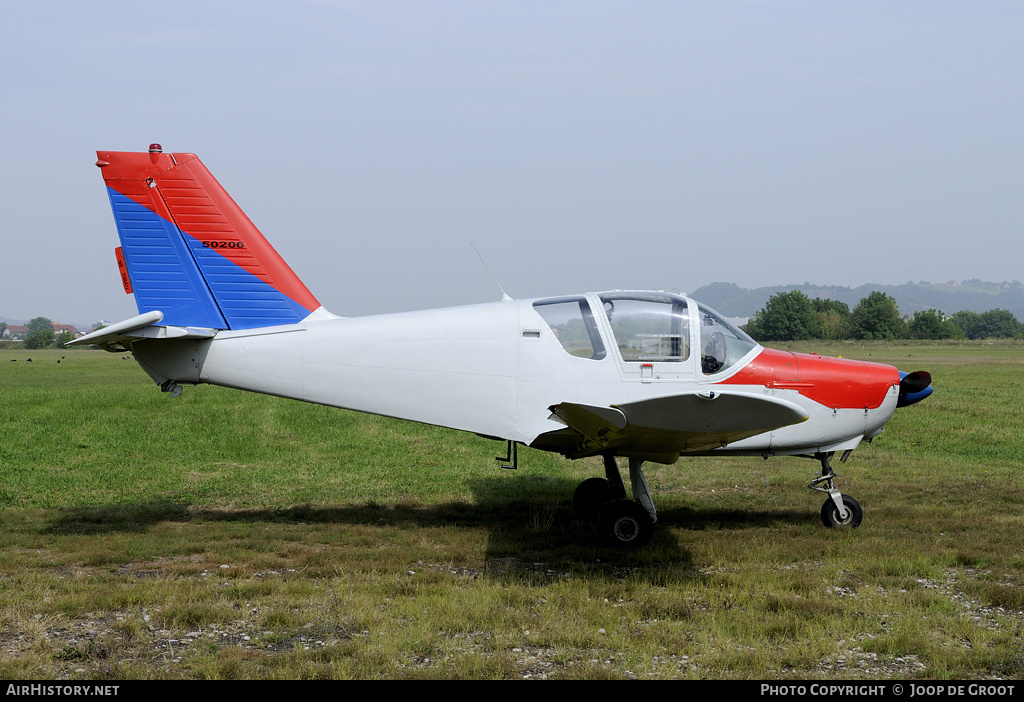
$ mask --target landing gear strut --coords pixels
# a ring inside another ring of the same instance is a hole
[[[629,458],[629,464],[632,492],[635,500],[627,499],[625,487],[615,457],[611,455],[604,455],[606,478],[591,478],[584,481],[577,487],[573,499],[574,508],[580,516],[596,524],[601,535],[614,545],[626,547],[637,547],[648,544],[653,534],[653,525],[657,517],[642,469],[642,459]]]
[[[859,526],[863,516],[862,509],[857,501],[852,497],[842,494],[835,486],[836,475],[830,463],[830,459],[834,456],[834,452],[814,454],[814,458],[820,461],[822,468],[822,475],[811,482],[808,488],[826,493],[830,495],[821,508],[821,520],[826,527],[833,528],[841,527],[850,528],[855,528]],[[840,459],[844,463],[849,454],[847,450]]]

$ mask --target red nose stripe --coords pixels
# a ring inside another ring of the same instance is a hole
[[[765,348],[758,356],[739,372],[721,383],[732,385],[762,385],[769,388],[797,390],[801,395],[830,408],[874,409],[881,405],[892,386],[900,384],[897,368],[887,365],[808,354],[798,354]]]

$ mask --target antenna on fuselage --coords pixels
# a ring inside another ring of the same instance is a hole
[[[473,242],[470,242],[472,246],[477,253],[483,266],[502,293],[502,301],[511,301],[512,299],[504,290],[493,274],[490,270],[479,251]]]

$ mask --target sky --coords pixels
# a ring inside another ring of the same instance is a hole
[[[473,247],[508,294],[518,299],[611,289],[693,290],[715,281],[754,287],[805,282],[849,286],[972,279],[1024,280],[1024,4],[1015,1],[750,1],[462,0],[78,2],[5,3],[0,36],[0,139],[5,163],[0,182],[0,317],[89,325],[98,320],[118,321],[137,314],[133,297],[123,293],[113,251],[118,242],[94,151],[144,151],[154,141],[170,152],[195,152],[329,311],[346,316],[494,301],[502,296]]]

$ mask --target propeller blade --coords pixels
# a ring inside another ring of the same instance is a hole
[[[903,374],[900,383],[900,394],[911,394],[922,391],[931,384],[931,377],[929,373],[924,371]]]
[[[933,391],[931,384],[931,377],[929,373],[924,371],[919,371],[911,373],[900,373],[901,379],[899,386],[899,394],[897,407],[904,407],[918,402],[929,396]]]

